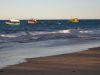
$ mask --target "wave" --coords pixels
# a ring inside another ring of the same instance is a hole
[[[32,31],[20,32],[9,34],[0,34],[0,41],[1,43],[6,42],[21,42],[19,43],[24,42],[24,43],[27,42],[25,43],[29,42],[40,41],[44,40],[57,39],[68,39],[72,38],[83,39],[100,39],[100,29],[94,29],[90,30],[82,29],[69,29],[67,30],[50,31]]]

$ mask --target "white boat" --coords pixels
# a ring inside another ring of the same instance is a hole
[[[20,20],[12,19],[8,20],[10,21],[4,22],[8,25],[20,25]]]
[[[20,22],[20,20],[12,19],[11,18],[10,22]]]

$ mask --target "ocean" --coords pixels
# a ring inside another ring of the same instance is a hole
[[[67,21],[69,20],[39,20],[39,22],[40,23],[31,25],[27,23],[27,20],[21,20],[21,24],[18,26],[10,26],[5,24],[5,21],[7,20],[0,20],[0,68],[2,68],[6,67],[10,65],[18,64],[26,61],[27,58],[32,58],[48,56],[63,54],[71,53],[76,52],[77,52],[89,49],[89,48],[98,47],[100,46],[100,20],[98,19],[83,19],[85,20],[80,20],[80,22],[76,23],[71,23]]]

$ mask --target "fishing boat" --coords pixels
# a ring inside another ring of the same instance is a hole
[[[28,22],[28,24],[38,24],[38,20],[36,19],[29,19]]]
[[[10,19],[9,21],[5,22],[5,24],[10,25],[20,25],[20,20]]]
[[[75,23],[79,22],[79,19],[77,18],[72,18],[74,19],[70,19],[69,22]]]

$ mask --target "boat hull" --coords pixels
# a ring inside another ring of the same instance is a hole
[[[14,26],[20,25],[20,23],[16,23],[10,22],[5,22],[6,25],[13,25],[11,26],[15,25]]]
[[[72,18],[74,19],[70,19],[69,22],[76,23],[80,21],[76,18]]]
[[[70,20],[69,22],[76,23],[80,21],[76,21]]]

